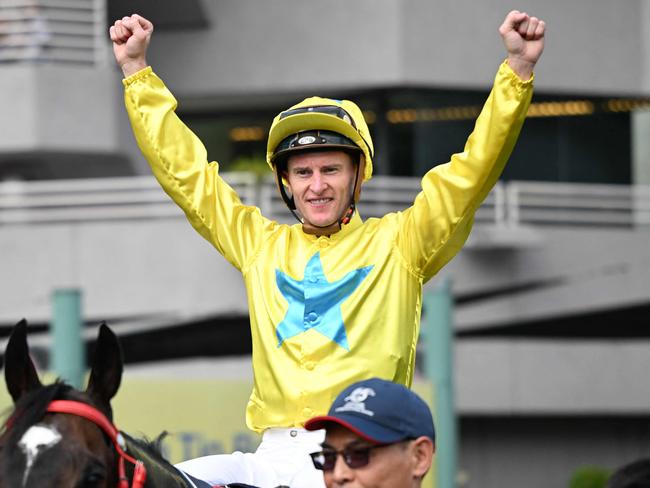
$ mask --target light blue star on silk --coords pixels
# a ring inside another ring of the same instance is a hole
[[[324,274],[319,252],[311,257],[305,268],[303,280],[299,281],[292,278],[276,268],[276,282],[280,291],[288,302],[289,306],[285,316],[276,329],[276,333],[278,340],[278,348],[286,340],[310,329],[314,329],[349,351],[349,346],[341,311],[341,305],[357,288],[372,269],[372,265],[360,268],[350,272],[336,282],[329,283]]]

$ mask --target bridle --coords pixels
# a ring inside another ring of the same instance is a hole
[[[47,408],[47,412],[72,414],[86,419],[92,422],[102,430],[109,438],[112,442],[119,456],[118,467],[118,483],[117,488],[129,488],[128,479],[125,472],[124,461],[126,460],[135,465],[134,466],[133,478],[131,488],[142,488],[146,480],[146,469],[143,463],[126,453],[126,444],[122,435],[112,422],[101,412],[97,409],[83,402],[66,400],[52,400]]]

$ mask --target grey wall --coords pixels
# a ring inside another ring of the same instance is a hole
[[[612,470],[622,465],[642,457],[647,457],[650,446],[650,424],[647,416],[633,419],[602,417],[570,418],[560,417],[476,417],[462,419],[460,426],[462,439],[459,463],[460,469],[460,479],[459,488],[490,488],[513,487],[538,488],[564,488],[569,486],[569,480],[577,468],[587,466],[598,466]]]
[[[241,275],[231,266],[181,218],[166,220],[133,221],[126,223],[97,223],[0,227],[0,298],[0,321],[11,324],[24,317],[34,321],[48,321],[51,314],[51,292],[60,287],[78,287],[83,290],[83,308],[85,317],[92,320],[110,320],[116,317],[158,316],[162,323],[207,313],[247,315],[247,303]]]
[[[460,338],[455,345],[455,367],[457,402],[460,411],[466,415],[561,415],[569,413],[580,416],[625,414],[630,415],[650,415],[650,386],[646,380],[650,365],[650,340],[576,340],[474,339]]]
[[[474,86],[490,83],[494,64],[505,56],[497,29],[508,10],[516,9],[544,19],[548,27],[547,43],[537,74],[537,88],[546,91],[594,92],[648,92],[648,86],[643,78],[648,58],[648,44],[644,42],[644,20],[648,20],[646,1],[610,2],[603,0],[575,0],[568,2],[561,0],[508,2],[501,0],[474,2],[467,0],[452,2],[430,2],[419,0],[401,3],[405,19],[403,56],[405,60],[405,78],[418,83]]]
[[[0,132],[0,152],[44,151],[89,152],[114,152],[119,150],[116,126],[115,107],[120,93],[112,82],[112,71],[102,68],[31,64],[9,64],[0,67],[0,99],[4,114],[10,115],[10,123],[4,123]]]
[[[534,245],[517,249],[485,251],[467,248],[440,273],[453,276],[456,293],[465,294],[533,283],[539,284],[538,288],[504,294],[499,297],[464,305],[457,310],[457,325],[461,330],[550,318],[650,302],[650,277],[647,272],[650,266],[650,232],[643,230],[612,229],[555,227],[532,228],[539,240]],[[482,232],[480,227],[473,232]],[[428,286],[436,286],[434,281]]]
[[[33,178],[43,179],[137,174],[150,171],[138,151],[123,107],[121,78],[115,66],[105,67],[80,66],[61,64],[8,64],[0,65],[0,102],[5,119],[0,125],[0,174],[4,164],[12,166],[16,174],[31,174]]]
[[[486,87],[505,54],[497,30],[505,15],[513,6],[545,19],[548,24],[547,48],[537,74],[537,89],[554,92],[649,94],[647,26],[650,15],[646,2],[635,0],[614,3],[603,0],[575,0],[569,3],[553,0],[541,3],[525,0],[514,4],[500,0],[479,3],[466,0],[454,2],[363,0],[342,4],[335,0],[308,2],[244,0],[214,2],[203,0],[203,6],[210,23],[210,29],[191,32],[159,32],[154,34],[150,57],[153,66],[182,98],[259,93],[263,92],[314,91],[329,89],[401,85]]]
[[[302,90],[308,88],[331,88],[380,83],[396,83],[400,76],[400,3],[388,0],[363,0],[344,4],[330,0],[322,2],[297,2],[290,0],[279,0],[274,2],[250,1],[202,2],[211,25],[209,29],[188,33],[162,32],[154,35],[151,50],[150,62],[169,84],[184,96],[215,94]]]

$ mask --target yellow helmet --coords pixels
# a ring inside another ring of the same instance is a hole
[[[339,100],[317,97],[310,97],[282,112],[275,117],[271,126],[267,146],[266,160],[273,170],[278,157],[299,150],[312,150],[320,147],[325,148],[345,148],[353,147],[361,151],[364,155],[365,163],[363,181],[370,179],[372,175],[372,161],[374,154],[374,148],[367,124],[360,109],[354,102],[347,100]],[[303,137],[302,132],[310,133]]]

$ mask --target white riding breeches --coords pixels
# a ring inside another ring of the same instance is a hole
[[[324,431],[308,431],[298,428],[273,428],[265,431],[258,449],[253,453],[235,452],[231,454],[204,456],[177,464],[177,468],[195,477],[214,485],[233,483],[243,483],[262,488],[275,488],[279,486],[286,486],[292,488],[325,488],[322,472],[315,469],[309,454],[321,450],[321,444],[324,439]]]

